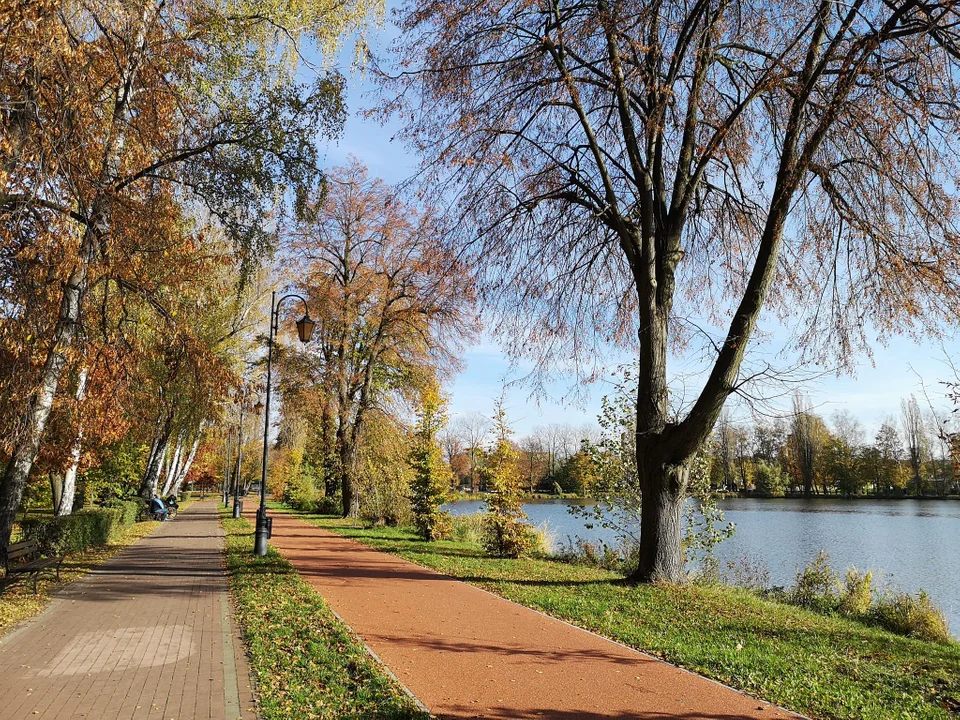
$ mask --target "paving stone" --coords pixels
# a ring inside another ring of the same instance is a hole
[[[0,640],[0,720],[84,718],[100,720],[150,718],[231,720],[256,718],[248,664],[230,614],[227,581],[222,560],[223,534],[218,522],[216,500],[195,503],[78,582],[65,586],[41,615]],[[226,708],[240,708],[240,714],[227,717]],[[224,663],[224,652],[233,652],[233,662]]]

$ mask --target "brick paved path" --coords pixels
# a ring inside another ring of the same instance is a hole
[[[285,514],[275,513],[271,544],[288,560],[427,708],[441,718],[538,718],[542,720],[784,720],[798,716],[661,661],[440,574],[321,529]]]
[[[42,615],[0,640],[0,720],[84,718],[99,720],[153,718],[172,720],[255,718],[248,668],[231,616],[221,552],[223,533],[218,524],[215,500],[194,504],[146,538],[128,548],[82,580],[65,587]]]

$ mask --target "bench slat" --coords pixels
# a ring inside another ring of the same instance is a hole
[[[27,555],[36,554],[39,550],[39,543],[35,540],[31,540],[13,544],[8,546],[7,555],[8,560],[16,559]]]
[[[58,560],[53,558],[40,558],[31,562],[13,565],[8,568],[8,574],[17,574],[31,572],[44,569],[58,563]]]

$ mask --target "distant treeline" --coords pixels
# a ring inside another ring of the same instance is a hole
[[[774,420],[735,421],[728,412],[721,416],[707,450],[710,481],[715,491],[773,497],[789,495],[874,496],[894,497],[915,496],[941,497],[960,493],[956,437],[946,429],[945,420],[931,411],[924,413],[914,395],[902,401],[899,417],[889,417],[871,439],[860,421],[848,410],[835,411],[828,421],[815,412],[801,396],[795,397],[791,414]],[[531,493],[566,493],[589,496],[602,481],[596,466],[596,428],[556,423],[539,427],[515,443],[520,455],[527,490]],[[484,492],[481,469],[485,466],[487,421],[477,413],[454,421],[441,438],[445,457],[451,467],[455,486]]]
[[[786,494],[814,495],[943,496],[959,492],[954,438],[946,429],[944,420],[931,411],[923,413],[914,395],[902,401],[900,415],[883,422],[873,438],[868,438],[861,422],[847,410],[834,412],[829,424],[811,409],[804,399],[799,396],[794,399],[791,417],[768,422],[737,423],[725,414],[717,424],[711,449],[711,480],[715,489],[774,497]]]

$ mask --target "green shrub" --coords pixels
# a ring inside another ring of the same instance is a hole
[[[516,558],[530,553],[537,549],[538,542],[534,528],[525,522],[523,518],[514,515],[500,514],[490,512],[484,516],[484,546],[488,553],[496,557],[507,557]]]
[[[132,500],[114,500],[103,506],[106,508],[119,511],[119,515],[118,519],[119,525],[123,527],[133,525],[137,520],[141,502]]]
[[[305,474],[301,474],[290,480],[286,488],[284,494],[284,501],[293,507],[300,510],[308,512],[312,512],[316,509],[320,494],[315,485],[312,478]]]
[[[452,525],[451,515],[447,512],[435,509],[431,512],[418,514],[414,511],[413,522],[414,526],[419,536],[426,541],[441,540],[448,539],[451,533]]]
[[[839,578],[829,564],[829,555],[821,549],[814,561],[798,571],[795,585],[790,594],[791,601],[798,605],[809,608],[823,610],[835,609],[837,601],[837,590],[839,586]]]
[[[872,572],[862,573],[852,566],[847,572],[839,605],[839,609],[842,614],[856,616],[867,614],[873,601],[872,582]]]
[[[883,627],[893,632],[923,640],[947,643],[951,641],[947,623],[942,610],[933,603],[925,591],[921,591],[916,595],[900,592],[890,593],[880,598],[871,611],[872,618]]]
[[[119,518],[120,512],[114,509],[102,508],[103,509],[84,510],[64,517],[28,517],[21,521],[21,530],[24,539],[32,539],[38,542],[43,553],[49,555],[60,555],[80,553],[92,547],[105,545],[109,540],[112,528]]]
[[[66,516],[37,516],[24,518],[20,524],[23,539],[36,539],[45,555],[63,555],[81,553],[92,547],[106,546],[118,530],[136,523],[140,504],[135,501],[123,501],[115,500],[105,507],[85,509]]]
[[[758,495],[766,497],[782,497],[784,494],[786,483],[784,479],[782,470],[779,465],[763,461],[759,461],[756,466],[754,477],[755,490]]]
[[[322,515],[341,515],[342,505],[339,497],[333,497],[324,495],[317,500],[315,511],[316,513]]]

